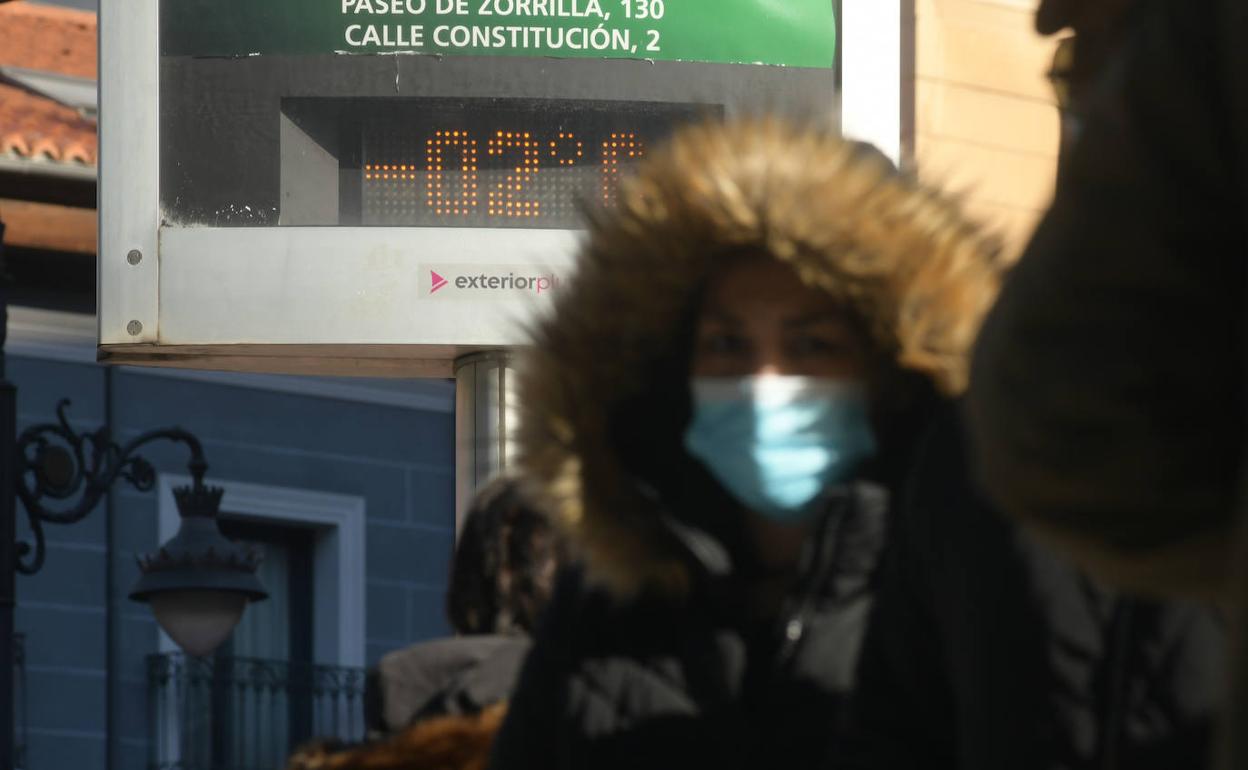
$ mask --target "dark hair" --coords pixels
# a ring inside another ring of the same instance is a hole
[[[547,516],[535,506],[519,478],[503,474],[480,489],[467,510],[451,570],[447,601],[448,616],[453,629],[459,634],[491,634],[532,633],[538,616],[549,598],[553,574],[562,558],[556,535]]]

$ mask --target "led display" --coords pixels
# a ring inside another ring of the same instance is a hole
[[[417,99],[391,103],[362,119],[361,186],[361,224],[368,225],[472,227],[572,228],[580,226],[580,205],[587,203],[610,208],[615,203],[622,175],[680,122],[719,115],[719,109],[695,104],[516,99],[458,100]]]

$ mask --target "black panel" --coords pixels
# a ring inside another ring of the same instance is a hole
[[[230,59],[163,57],[161,64],[161,205],[166,222],[185,225],[234,226],[385,224],[403,219],[363,203],[368,180],[363,178],[364,158],[349,155],[368,137],[377,151],[388,141],[377,135],[397,120],[386,112],[412,116],[419,99],[442,99],[440,116],[450,117],[455,99],[463,108],[460,125],[499,129],[505,119],[526,115],[541,129],[559,128],[562,120],[585,120],[583,129],[599,134],[626,123],[625,132],[663,135],[681,115],[697,115],[707,106],[726,114],[779,107],[829,112],[836,106],[836,73],[832,70],[810,70],[768,66],[610,60],[469,57],[320,55],[316,56],[260,56]],[[298,105],[319,99],[338,102],[337,112],[300,115]],[[544,226],[568,226],[569,220],[553,211],[566,205],[567,195],[549,191],[552,218]],[[601,105],[577,114],[572,102],[620,102],[617,113]],[[541,116],[534,105],[563,103],[570,111]],[[370,121],[350,120],[363,102],[375,102],[364,110]],[[282,147],[295,131],[301,148]],[[564,176],[572,188],[584,187],[573,174]],[[309,174],[290,166],[311,163]],[[504,111],[490,116],[488,103]],[[291,215],[292,202],[304,208]]]

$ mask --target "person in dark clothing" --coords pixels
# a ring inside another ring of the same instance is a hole
[[[1082,128],[1068,150],[1053,205],[1009,278],[978,342],[967,407],[977,471],[992,499],[1102,575],[1141,590],[1218,597],[1228,582],[1230,536],[1244,454],[1246,303],[1248,252],[1248,6],[1236,0],[1160,0],[1131,6],[1110,53],[1073,106]]]
[[[870,583],[883,537],[889,494],[936,388],[955,393],[963,383],[967,349],[998,282],[998,250],[937,193],[896,172],[874,150],[771,117],[683,128],[623,185],[619,208],[593,215],[574,278],[562,287],[520,370],[521,467],[547,494],[542,504],[563,524],[583,563],[561,577],[494,748],[494,770],[581,768],[819,767],[837,746],[871,600]]]
[[[385,655],[369,679],[367,719],[376,735],[395,733],[416,720],[450,714],[474,714],[507,698],[513,687],[540,612],[549,600],[556,570],[563,556],[549,518],[534,506],[519,477],[503,473],[478,490],[466,513],[451,570],[446,609],[456,636],[417,644]]]
[[[1126,4],[1110,50],[1072,106],[1079,116],[1079,136],[1068,146],[1053,204],[1006,285],[977,346],[967,409],[975,470],[995,503],[1105,579],[1144,592],[1197,596],[1223,602],[1237,625],[1248,630],[1248,529],[1244,522],[1246,379],[1248,280],[1248,5],[1240,0],[1157,0]],[[1231,739],[1227,767],[1248,768],[1248,633],[1240,633]],[[1044,30],[1082,23],[1073,1],[1048,0]]]
[[[919,451],[914,474],[890,521],[889,539],[859,672],[850,740],[837,766],[852,770],[1159,770],[1208,767],[1213,724],[1224,695],[1227,674],[1224,625],[1212,609],[1192,603],[1139,600],[1103,587],[990,508],[970,485],[961,423],[952,407],[938,419]]]

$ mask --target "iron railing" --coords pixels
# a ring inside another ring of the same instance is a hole
[[[176,653],[149,655],[148,662],[153,770],[274,770],[283,768],[291,750],[314,738],[357,742],[364,738],[363,700],[365,678],[364,669],[247,658],[196,658]]]

